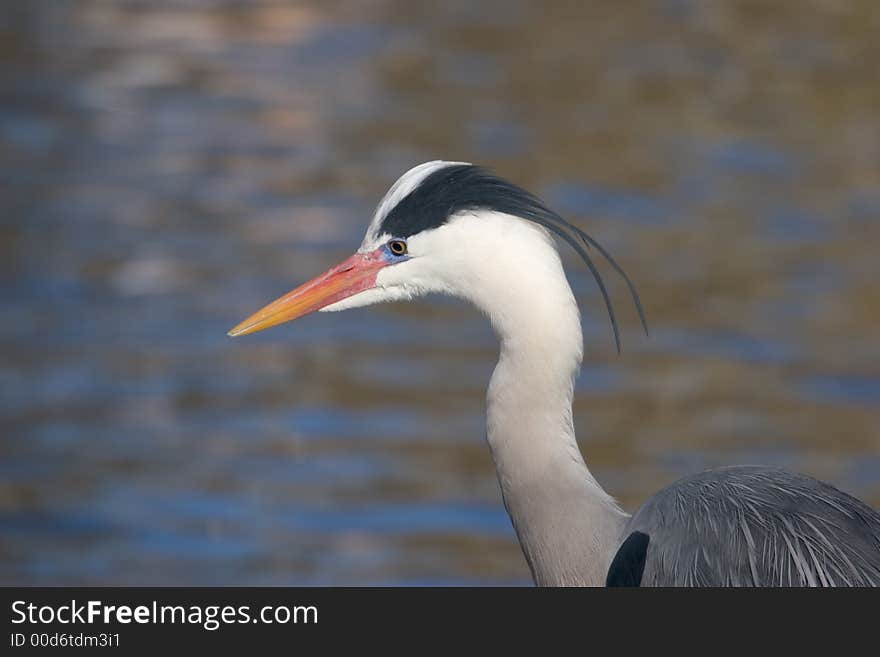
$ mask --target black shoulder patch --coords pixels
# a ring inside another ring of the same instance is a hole
[[[606,587],[640,587],[647,556],[647,551],[650,540],[648,535],[639,531],[635,531],[624,541],[618,550],[610,566],[606,581]]]
[[[530,193],[515,185],[493,175],[480,167],[472,165],[450,165],[431,173],[409,194],[390,210],[382,222],[380,232],[396,237],[405,238],[423,231],[441,226],[456,212],[471,209],[483,209],[496,211],[528,219],[542,218],[546,221],[557,220],[557,216]]]

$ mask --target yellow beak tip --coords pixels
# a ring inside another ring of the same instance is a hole
[[[251,315],[227,332],[228,337],[237,337],[258,332],[301,317],[315,311],[320,310],[329,304],[356,294],[374,285],[377,271],[387,264],[383,258],[372,255],[355,254],[348,259],[317,277],[282,296]]]

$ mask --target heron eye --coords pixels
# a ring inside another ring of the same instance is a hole
[[[401,240],[392,240],[387,244],[392,254],[396,256],[401,256],[407,254],[407,245],[405,241]]]

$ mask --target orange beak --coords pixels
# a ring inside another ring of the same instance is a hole
[[[380,248],[370,253],[364,254],[357,253],[333,268],[293,290],[259,310],[229,331],[228,335],[234,337],[254,333],[303,316],[375,286],[376,277],[380,269],[390,264],[385,258],[384,253]]]

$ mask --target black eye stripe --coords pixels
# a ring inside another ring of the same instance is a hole
[[[442,168],[428,175],[383,218],[377,234],[386,234],[406,238],[424,231],[442,226],[456,213],[468,210],[483,209],[519,217],[543,226],[568,243],[584,261],[597,282],[610,318],[618,352],[620,348],[618,328],[610,297],[599,272],[594,265],[586,249],[595,248],[624,280],[627,285],[646,333],[647,325],[642,307],[635,287],[623,270],[604,248],[589,235],[548,208],[536,197],[523,189],[474,165],[457,164]]]

